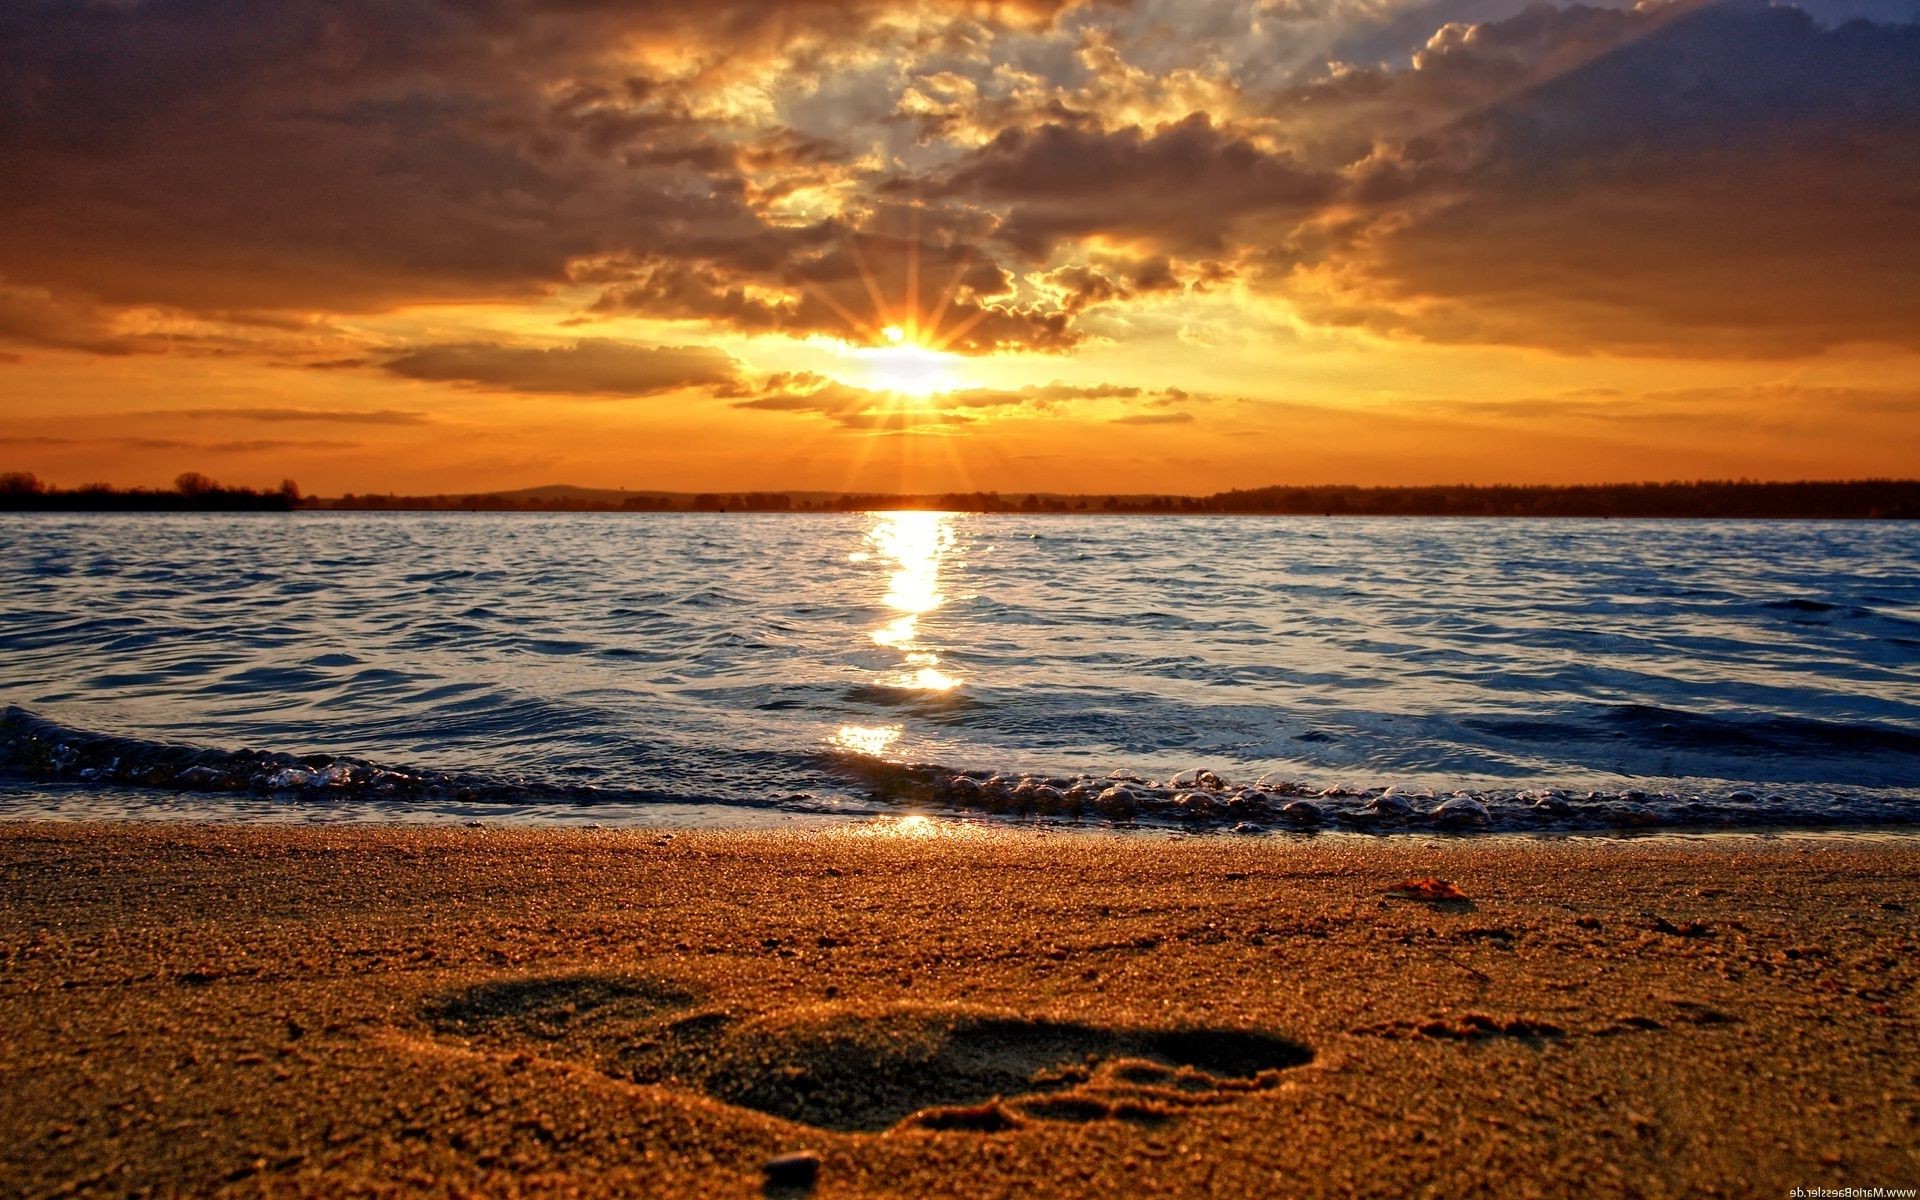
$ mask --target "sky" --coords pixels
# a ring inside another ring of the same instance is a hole
[[[1711,478],[1920,476],[1920,0],[1586,6],[1460,0],[10,0],[0,8],[0,463],[56,484],[162,485],[184,470],[260,487],[291,477],[311,494],[485,492],[554,483],[675,490],[1192,492],[1282,484],[1559,483]]]

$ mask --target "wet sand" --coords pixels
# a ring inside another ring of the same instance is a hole
[[[1785,1195],[1794,1187],[1920,1187],[1920,841],[1819,839],[1658,841],[1120,838],[1054,832],[922,837],[889,822],[864,832],[789,834],[166,825],[0,824],[0,1194],[765,1195],[767,1160],[797,1150],[818,1155],[816,1196]],[[1440,905],[1384,895],[1407,876],[1450,879],[1469,899]]]

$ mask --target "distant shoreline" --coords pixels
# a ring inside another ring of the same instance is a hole
[[[98,486],[76,489],[0,490],[0,511],[81,512],[289,512],[293,511],[823,513],[905,510],[1034,515],[1300,516],[1805,520],[1920,518],[1920,479],[1781,482],[1718,481],[1552,486],[1266,487],[1201,496],[1157,494],[769,492],[697,493],[595,489],[559,485],[508,492],[462,494],[302,496],[290,481],[274,492],[215,487],[194,491],[122,490]]]

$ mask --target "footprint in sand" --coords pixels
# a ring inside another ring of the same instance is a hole
[[[995,1132],[1037,1121],[1119,1120],[1151,1125],[1281,1083],[1285,1070],[1310,1062],[1313,1053],[1300,1043],[1265,1032],[1217,1027],[1143,1027],[1051,1020],[969,1007],[830,1004],[747,1015],[700,1008],[693,992],[659,980],[596,975],[494,982],[436,999],[421,1013],[436,1030],[479,1045],[586,1061],[617,1079],[697,1088],[716,1100],[823,1129],[852,1133],[907,1129]]]

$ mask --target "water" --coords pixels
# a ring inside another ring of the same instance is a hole
[[[834,515],[296,514],[0,517],[0,699],[62,726],[0,768],[0,813],[187,811],[406,819],[437,812],[564,812],[596,819],[761,823],[787,815],[979,810],[1282,827],[1289,822],[1408,827],[1460,789],[1487,803],[1491,827],[1882,824],[1920,819],[1920,527],[1915,524],[1032,517],[911,513]],[[369,766],[320,779],[322,760],[210,785],[129,786],[126,761],[182,744],[349,756],[398,772],[376,787]],[[54,745],[97,733],[148,739],[83,762]],[[1101,777],[1069,798],[1010,794],[1023,772],[1066,794],[1079,774]],[[1139,775],[1131,807],[1094,803],[1114,771]],[[1223,788],[1153,787],[1196,767],[1219,774]],[[1262,776],[1265,806],[1225,803]],[[1391,784],[1410,798],[1410,817],[1373,795]],[[960,772],[1004,777],[985,789],[950,782]]]

